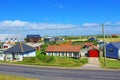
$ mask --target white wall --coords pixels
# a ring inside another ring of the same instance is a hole
[[[7,53],[5,54],[6,58],[6,61],[10,61],[13,60],[12,53]]]
[[[23,57],[35,57],[36,55],[36,51],[31,51],[33,52],[23,53]]]
[[[0,51],[0,60],[4,60],[4,56],[5,56],[3,52],[4,51]]]
[[[118,56],[120,60],[120,48],[118,51]]]

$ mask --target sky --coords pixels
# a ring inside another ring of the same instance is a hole
[[[106,25],[105,26],[105,33],[108,34],[120,34],[120,0],[0,0],[0,34],[21,34],[25,35],[30,34],[39,34],[42,36],[60,36],[73,35],[71,36],[78,35],[89,35],[102,34],[101,25],[102,24]]]

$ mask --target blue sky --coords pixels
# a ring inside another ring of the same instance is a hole
[[[103,23],[107,25],[120,25],[120,0],[0,0],[0,33],[3,34],[9,33],[14,34],[19,34],[17,33],[26,34],[40,34],[43,36],[48,35],[46,36],[61,35],[86,35],[101,34],[101,26],[97,26]],[[106,32],[108,34],[114,34],[119,33],[120,35],[120,27],[118,26],[105,26]],[[66,29],[55,29],[56,28],[68,28]],[[79,28],[70,28],[72,27],[81,27]],[[55,30],[44,30],[46,29],[53,29]],[[83,27],[86,26],[88,27]]]

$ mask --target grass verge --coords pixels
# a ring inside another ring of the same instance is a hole
[[[31,65],[44,66],[51,66],[64,67],[79,67],[87,63],[88,63],[88,59],[86,58],[75,59],[71,58],[63,57],[55,57],[55,60],[54,61],[48,62],[37,61],[31,62],[34,60],[30,61],[27,61],[29,62],[22,60],[24,61],[18,62],[10,62],[6,61],[8,62],[4,61],[0,61],[0,63],[4,63],[17,64],[22,64]],[[29,60],[30,60],[30,59],[29,58]]]
[[[120,61],[115,59],[106,58],[106,66],[104,66],[104,58],[102,57],[100,58],[101,66],[101,67],[113,69],[120,69]]]
[[[17,76],[13,76],[0,74],[0,80],[38,80],[36,79],[28,78]]]

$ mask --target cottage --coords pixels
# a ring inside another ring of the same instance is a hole
[[[106,57],[113,58],[120,59],[120,42],[112,42],[106,45]]]
[[[20,43],[13,46],[14,47],[8,48],[8,49],[4,51],[5,55],[4,57],[6,57],[4,59],[8,61],[16,60],[17,61],[22,61],[24,57],[32,57],[36,56],[36,52],[35,48],[34,48],[23,43]]]
[[[27,35],[26,40],[27,42],[31,42],[36,43],[40,41],[41,41],[41,36],[39,35]]]
[[[67,46],[60,45],[54,46],[56,45],[52,46],[48,46],[46,50],[46,55],[51,56],[57,56],[66,57],[79,58],[80,56],[80,48],[82,47],[78,46],[66,45]]]

